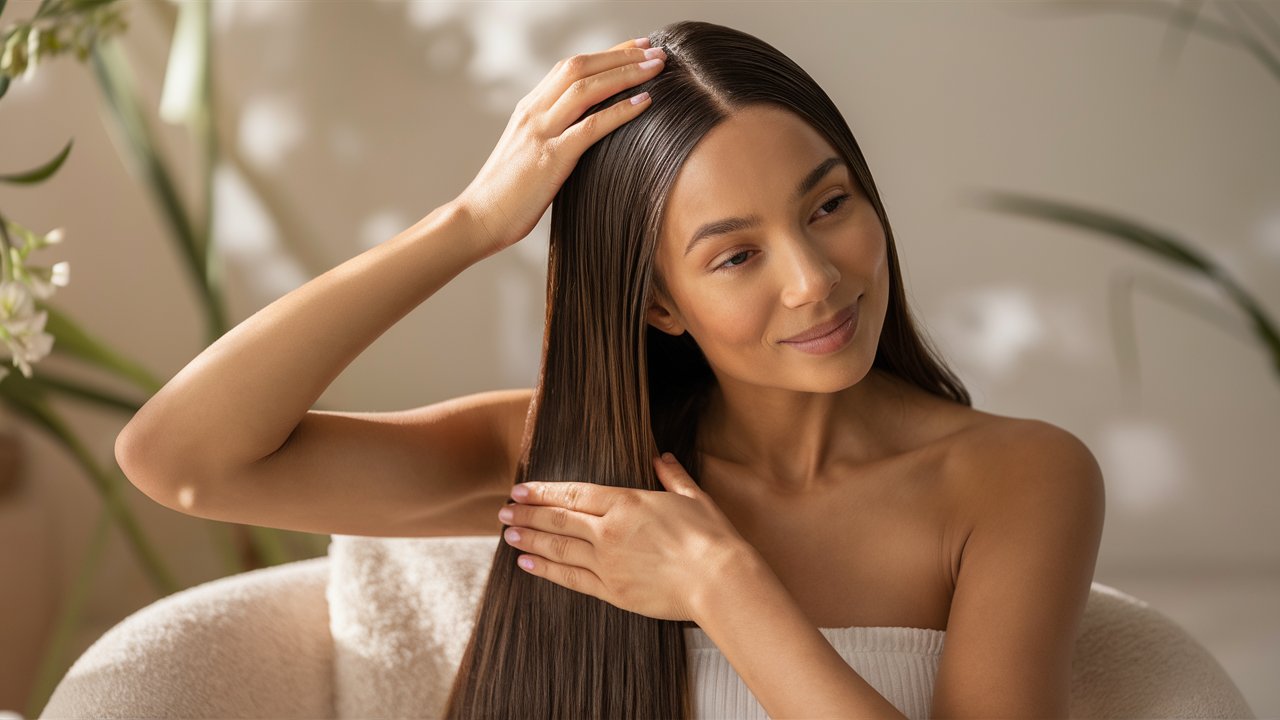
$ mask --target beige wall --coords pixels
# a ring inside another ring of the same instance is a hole
[[[978,209],[963,194],[981,188],[1025,191],[1119,212],[1192,241],[1226,267],[1280,318],[1280,81],[1243,50],[1198,34],[1182,39],[1158,16],[1169,3],[735,3],[483,4],[371,2],[225,2],[215,6],[218,121],[243,173],[227,165],[218,176],[217,241],[224,250],[231,316],[235,323],[314,276],[402,230],[465,187],[492,149],[515,103],[564,55],[600,49],[678,18],[706,19],[752,32],[794,57],[844,110],[870,164],[894,227],[913,309],[985,411],[1047,420],[1075,433],[1095,451],[1108,482],[1108,514],[1096,579],[1146,599],[1186,625],[1228,668],[1260,715],[1280,713],[1280,694],[1268,680],[1280,666],[1280,623],[1270,610],[1280,598],[1280,534],[1276,522],[1280,378],[1236,311],[1203,282],[1100,237]],[[0,185],[0,212],[39,231],[65,226],[66,244],[45,254],[71,263],[71,282],[52,302],[167,379],[205,346],[199,308],[160,216],[113,148],[90,69],[64,56],[0,100],[0,172],[42,163],[74,136],[71,159],[53,181],[30,189]],[[397,410],[483,389],[532,385],[541,343],[547,217],[528,240],[471,268],[373,344],[332,385],[320,403],[339,410]],[[100,506],[72,461],[30,426],[20,425],[28,442],[30,496],[48,523],[12,522],[49,550],[58,593],[69,586]],[[202,523],[157,506],[135,492],[130,500],[186,584],[220,575]],[[99,573],[83,646],[153,597],[117,534]],[[124,42],[154,116],[168,45],[167,32],[147,3],[123,0],[131,25]],[[1110,283],[1132,272],[1154,290],[1133,298],[1141,379],[1136,390],[1122,383],[1109,318]],[[65,404],[60,408],[105,463],[124,418]],[[195,198],[193,151],[182,129],[165,126],[161,137],[191,199]],[[1156,296],[1167,285],[1222,308],[1228,325],[1210,323]],[[35,1],[11,0],[0,24],[33,14]],[[128,390],[53,358],[47,367]],[[0,523],[19,514],[13,501],[0,500]],[[1221,24],[1225,17],[1211,4],[1204,12]]]

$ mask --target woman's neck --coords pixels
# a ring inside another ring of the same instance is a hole
[[[819,489],[830,477],[843,476],[849,467],[867,465],[899,450],[897,436],[903,411],[901,387],[874,367],[856,384],[834,393],[813,393],[761,387],[729,382],[716,384],[710,391],[708,406],[699,423],[697,447],[703,455],[753,469],[756,477],[789,495]]]

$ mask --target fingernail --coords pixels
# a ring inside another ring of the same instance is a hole
[[[650,41],[648,37],[645,36],[634,39],[635,44],[639,47],[644,47],[646,48],[650,46]]]
[[[522,484],[518,484],[513,487],[511,494],[514,499],[521,500],[528,498],[529,491],[527,487]]]
[[[664,452],[662,456],[663,460],[668,463],[674,463],[676,460],[675,456],[669,452]]]

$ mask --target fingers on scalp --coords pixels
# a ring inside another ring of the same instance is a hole
[[[614,60],[619,59],[628,64],[637,63],[646,59],[643,53],[648,45],[636,45],[632,39],[601,53],[578,53],[561,59],[556,62],[555,68],[569,76],[594,74],[589,72],[596,65],[595,58],[608,53],[618,56]]]
[[[649,105],[651,99],[647,91],[641,91],[616,101],[611,105],[596,112],[586,115],[565,130],[560,137],[561,140],[569,140],[585,145],[593,143],[606,134],[619,127],[631,118],[636,116]],[[632,100],[638,96],[639,100]]]
[[[632,49],[623,59],[625,63],[611,67],[600,66],[588,56],[572,56],[561,70],[565,78],[573,78],[566,90],[565,94],[573,94],[579,96],[590,94],[593,88],[600,85],[612,85],[616,83],[634,84],[635,75],[643,76],[648,72],[638,65],[644,60],[643,51]],[[635,55],[636,51],[642,54]]]

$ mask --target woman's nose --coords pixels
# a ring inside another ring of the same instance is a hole
[[[788,306],[795,307],[825,300],[840,281],[841,274],[822,249],[805,240],[793,243],[787,266],[783,299]]]

